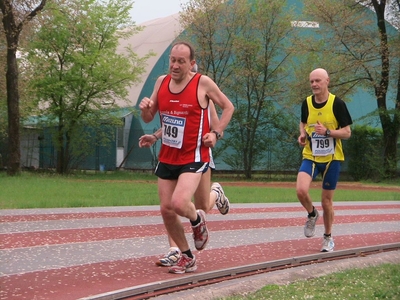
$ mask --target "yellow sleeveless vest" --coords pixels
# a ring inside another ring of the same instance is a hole
[[[323,125],[328,129],[333,130],[340,128],[338,122],[333,113],[333,106],[335,95],[330,93],[327,102],[323,108],[318,109],[313,106],[312,101],[312,96],[307,97],[307,104],[309,113],[305,129],[308,136],[306,144],[303,150],[303,159],[308,159],[320,163],[325,163],[333,160],[344,161],[344,155],[342,147],[342,143],[340,139],[330,138],[323,136],[318,136],[314,131],[314,127],[318,120]],[[332,151],[329,153],[325,154],[323,150],[328,150],[328,148]],[[322,149],[317,149],[319,145]]]

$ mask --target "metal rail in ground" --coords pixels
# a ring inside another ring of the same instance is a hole
[[[320,253],[309,255],[296,257],[253,264],[197,274],[193,273],[184,277],[171,280],[160,281],[113,291],[78,299],[81,300],[115,300],[120,299],[142,300],[161,295],[207,285],[223,281],[284,269],[329,261],[375,254],[383,252],[398,250],[400,249],[400,243],[392,243],[390,244],[376,245],[337,251]]]

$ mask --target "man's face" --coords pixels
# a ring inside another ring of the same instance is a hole
[[[169,61],[170,65],[170,74],[172,78],[177,81],[183,80],[193,67],[194,61],[190,61],[190,49],[185,45],[179,44],[172,48]]]
[[[313,94],[316,95],[324,93],[328,90],[329,80],[328,76],[322,72],[319,71],[315,71],[310,74],[310,84]]]

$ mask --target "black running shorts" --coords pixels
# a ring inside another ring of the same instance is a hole
[[[180,174],[189,172],[190,173],[205,173],[209,167],[209,163],[207,161],[206,163],[202,162],[196,162],[184,165],[175,165],[167,164],[160,162],[159,161],[155,169],[155,175],[162,179],[167,179],[174,180],[178,179],[178,178]]]

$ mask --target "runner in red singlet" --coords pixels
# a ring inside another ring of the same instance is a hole
[[[158,111],[160,116],[162,131],[162,144],[159,156],[159,162],[154,173],[158,176],[158,186],[161,214],[169,235],[176,243],[182,254],[177,264],[168,269],[172,273],[179,273],[192,272],[197,269],[195,257],[190,249],[180,218],[184,217],[190,220],[192,227],[195,246],[198,251],[204,249],[208,241],[208,231],[206,225],[205,214],[203,210],[197,210],[191,200],[200,182],[202,174],[208,170],[210,159],[210,153],[209,148],[214,146],[231,119],[234,109],[233,105],[211,78],[191,71],[195,63],[193,47],[184,41],[173,44],[170,55],[170,74],[158,77],[151,98],[144,98],[139,105],[142,118],[145,122],[151,122]],[[212,132],[210,126],[209,98],[213,100],[222,110],[220,120]]]

